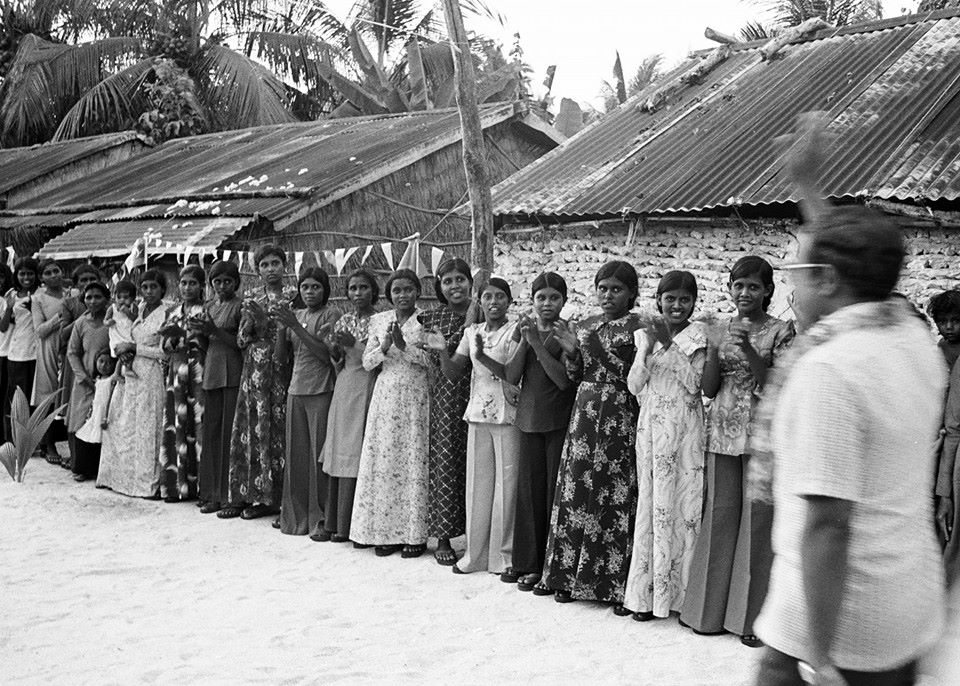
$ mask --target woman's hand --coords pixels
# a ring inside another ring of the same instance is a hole
[[[338,331],[333,334],[333,341],[342,348],[353,348],[357,342],[355,336],[347,331]]]
[[[556,338],[564,354],[569,357],[573,357],[579,347],[579,343],[572,323],[565,325],[561,322],[555,322],[553,325],[553,334]]]
[[[482,334],[480,331],[476,331],[474,335],[474,340],[476,355],[478,359],[485,355],[484,348],[485,342]]]
[[[401,352],[405,350],[407,345],[398,322],[394,321],[391,328],[390,333],[393,343]]]
[[[540,343],[539,333],[536,321],[530,317],[525,317],[517,325],[516,330],[519,335],[517,341],[521,338],[530,346],[534,346]]]
[[[432,350],[439,352],[445,351],[447,344],[443,336],[439,332],[432,330],[424,331],[424,334],[419,343],[419,347],[423,349]]]
[[[647,354],[651,353],[655,344],[659,342],[664,350],[670,347],[672,340],[668,325],[662,316],[655,316],[643,327],[647,335]]]
[[[393,341],[392,337],[392,333],[389,327],[383,340],[380,344],[380,349],[382,354],[386,355],[389,350],[392,346]]]
[[[282,325],[288,328],[293,329],[297,328],[301,325],[294,311],[289,306],[278,306],[272,314],[272,317]]]
[[[937,499],[935,519],[937,530],[941,538],[945,542],[950,541],[952,537],[952,530],[954,515],[954,511],[952,498],[948,497],[938,497]]]
[[[749,324],[740,320],[736,320],[730,323],[729,329],[732,341],[738,348],[746,354],[754,350],[749,338],[750,332]]]
[[[95,389],[95,382],[92,378],[88,376],[81,377],[83,378],[78,379],[78,383],[83,386],[85,386],[91,389]]]
[[[135,355],[136,351],[136,344],[131,342],[124,342],[117,345],[116,350],[118,356],[121,356],[127,354]]]

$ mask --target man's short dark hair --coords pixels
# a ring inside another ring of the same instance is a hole
[[[825,219],[813,228],[813,237],[809,250],[810,262],[829,264],[834,267],[841,281],[859,297],[868,300],[884,300],[892,293],[899,278],[905,254],[901,232],[895,221],[886,215],[871,208],[855,205],[834,208]]]

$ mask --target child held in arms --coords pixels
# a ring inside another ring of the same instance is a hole
[[[121,344],[134,342],[132,332],[133,324],[138,315],[138,308],[136,303],[137,289],[134,283],[125,279],[117,283],[114,290],[114,303],[108,307],[104,321],[108,329],[110,351],[114,355]],[[117,365],[116,376],[124,375],[129,377],[136,376],[132,368],[132,363],[122,363]]]

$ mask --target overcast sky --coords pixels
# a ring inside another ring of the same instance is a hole
[[[689,51],[716,45],[702,37],[706,26],[732,34],[750,20],[764,20],[763,13],[749,0],[486,0],[488,6],[504,15],[508,22],[506,28],[467,17],[468,28],[496,37],[509,49],[513,33],[519,32],[526,62],[534,68],[533,82],[535,94],[540,96],[546,67],[552,64],[558,65],[552,94],[558,99],[565,96],[583,102],[595,102],[603,80],[610,80],[616,50],[620,52],[625,74],[629,77],[646,55],[663,52],[668,67],[681,60]],[[885,17],[902,15],[902,7],[916,7],[916,0],[883,0]],[[329,6],[349,8],[353,0],[332,0]]]

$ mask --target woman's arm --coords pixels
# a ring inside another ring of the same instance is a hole
[[[32,299],[31,312],[35,331],[39,339],[44,340],[55,333],[59,333],[61,325],[61,316],[59,311],[49,318],[46,317],[41,299],[36,297]]]
[[[11,300],[9,291],[3,298],[3,311],[1,316],[0,314],[0,332],[5,333],[10,327],[12,316],[12,306],[10,300]]]
[[[717,346],[712,343],[708,343],[704,368],[702,376],[702,391],[704,396],[710,399],[715,398],[721,386],[721,378],[719,356],[719,350]]]
[[[530,349],[530,345],[525,338],[521,338],[520,342],[512,355],[505,365],[505,380],[514,385],[518,385],[522,379],[525,365],[526,355]]]
[[[67,360],[74,373],[75,378],[78,383],[84,383],[84,380],[89,378],[87,371],[84,367],[82,359],[83,354],[82,335],[82,330],[78,326],[73,326],[67,348]]]
[[[637,350],[636,355],[627,376],[627,382],[628,390],[635,396],[639,396],[650,377],[650,372],[646,365],[646,360],[651,351],[647,343],[648,339],[643,329],[635,332],[635,343]]]

